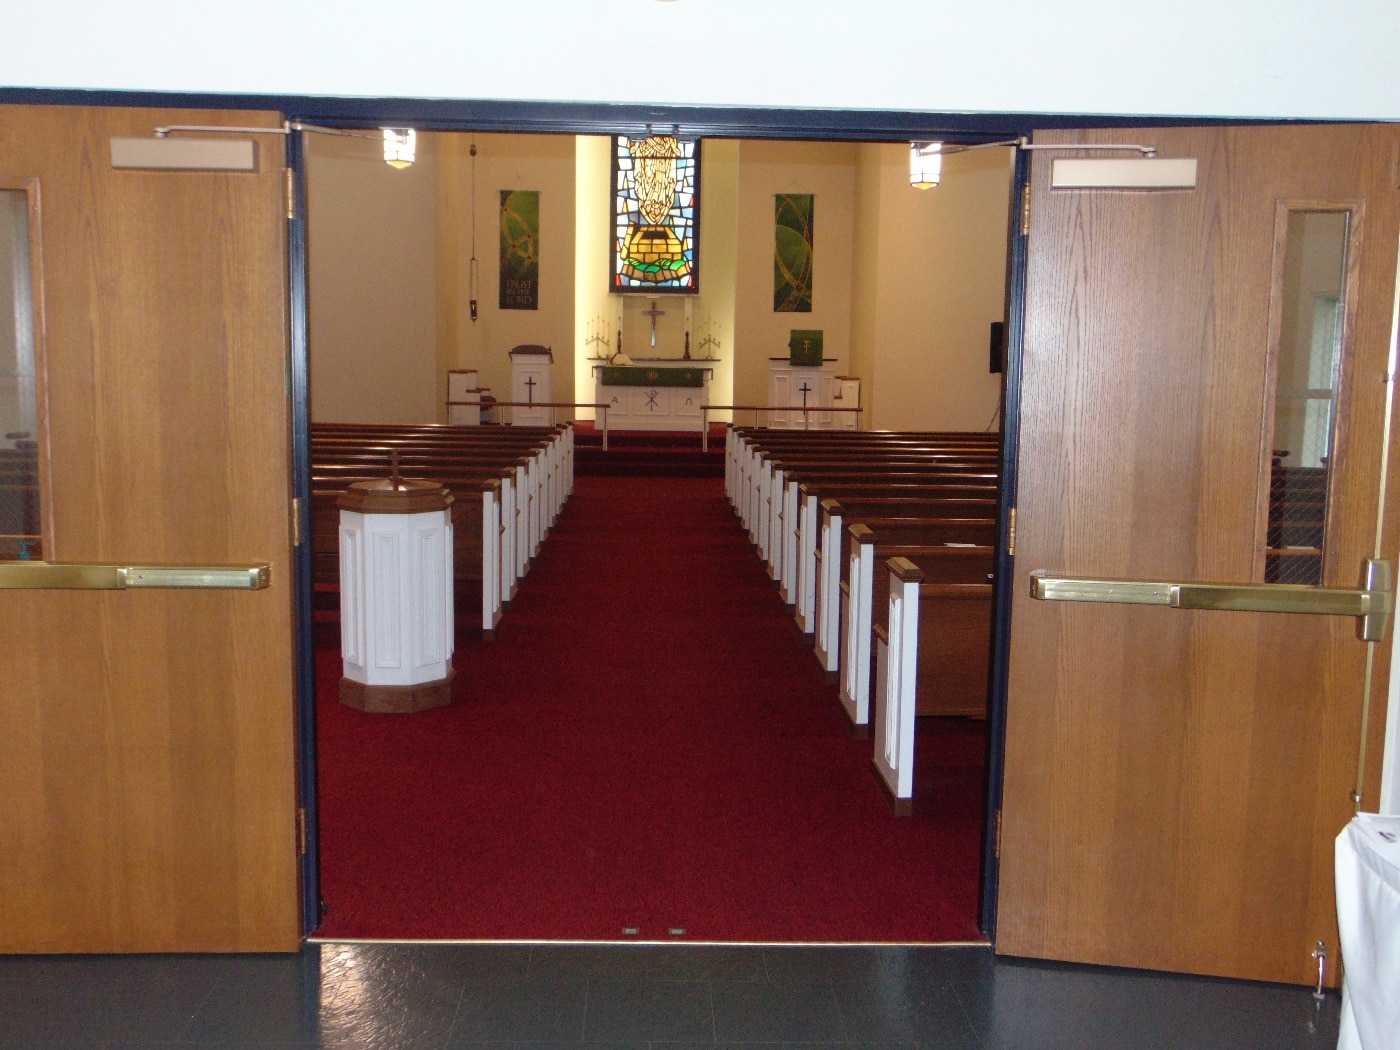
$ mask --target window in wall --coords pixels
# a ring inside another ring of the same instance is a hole
[[[612,178],[614,221],[612,244],[611,291],[695,294],[698,290],[698,235],[699,143],[664,134],[640,138],[617,136],[614,140]]]

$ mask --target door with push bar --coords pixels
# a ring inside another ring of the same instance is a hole
[[[0,632],[5,648],[0,709],[0,952],[293,951],[299,942],[286,251],[283,144],[280,134],[209,151],[185,141],[178,156],[158,145],[134,161],[118,148],[173,120],[208,121],[212,114],[109,108],[0,106],[0,280],[22,319],[10,334],[21,407],[4,406],[5,528],[0,528]],[[231,124],[281,126],[277,113],[213,114]]]
[[[1399,537],[1392,448],[1400,127],[1314,126],[1037,133],[1035,143],[1068,147],[1034,154],[1026,215],[1027,266],[996,948],[1006,954],[1307,984],[1317,981],[1319,944],[1336,947],[1332,842],[1356,809],[1376,806],[1389,663],[1393,560]],[[1179,162],[1167,186],[1134,177],[1131,158],[1103,178],[1055,163],[1077,143],[1151,142],[1158,158]]]

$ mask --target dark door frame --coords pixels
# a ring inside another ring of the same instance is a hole
[[[509,132],[521,134],[621,134],[677,124],[686,135],[756,139],[890,141],[892,129],[862,130],[858,115],[821,114],[813,121],[804,115],[753,111],[754,123],[682,120],[679,111],[660,110],[640,128],[611,116],[560,115],[552,104],[521,107],[508,128],[463,117],[455,121],[440,113],[432,118],[387,104],[378,112],[359,112],[353,119],[320,109],[283,113],[289,120],[310,124],[365,128],[401,123],[427,130],[451,132]],[[1014,506],[1016,429],[1019,425],[1019,387],[1025,251],[1017,217],[1030,170],[1024,153],[1018,153],[1008,217],[1007,360],[1004,366],[1001,417],[1003,436],[1003,483],[999,507],[999,551],[996,580],[1011,580],[1007,507]],[[297,202],[296,217],[289,221],[289,293],[291,297],[294,478],[302,509],[309,508],[309,375],[305,256],[305,153],[299,141],[290,141],[287,154]],[[993,641],[979,891],[978,926],[990,938],[994,936],[996,915],[997,843],[1004,727],[1005,675],[1009,650],[1010,595],[999,588],[994,603]],[[298,720],[302,738],[301,787],[308,850],[303,864],[303,910],[308,934],[320,923],[314,699],[312,693],[314,652],[311,646],[309,556],[303,548],[298,559]],[[990,142],[1030,133],[1030,129],[1003,130],[997,119],[975,128],[976,121],[965,118],[952,130],[927,117],[901,120],[897,141],[933,141]]]

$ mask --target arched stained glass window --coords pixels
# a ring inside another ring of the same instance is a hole
[[[615,137],[611,180],[614,205],[611,291],[618,292],[674,293],[693,294],[698,291],[698,235],[699,141],[685,141],[670,135],[654,135],[643,138]]]

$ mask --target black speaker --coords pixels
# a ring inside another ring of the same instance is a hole
[[[995,321],[990,323],[990,338],[989,342],[990,360],[989,372],[994,373],[1002,373],[1005,356],[1005,325],[1003,321]]]

